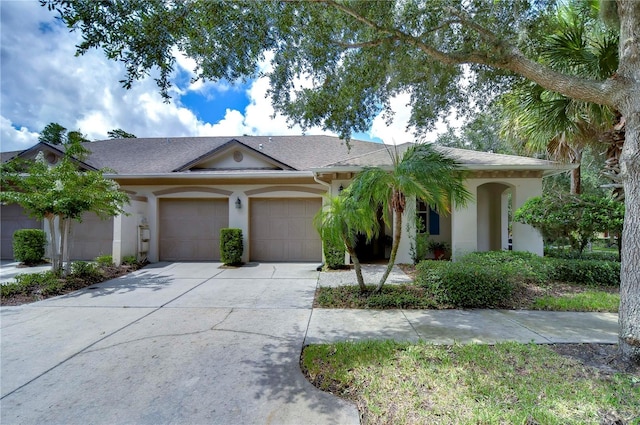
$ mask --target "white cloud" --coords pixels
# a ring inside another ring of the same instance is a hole
[[[0,117],[0,150],[4,152],[8,151],[21,150],[25,149],[37,143],[39,134],[31,131],[25,127],[15,128],[9,120],[3,117]],[[9,145],[7,141],[13,141]]]
[[[50,122],[57,122],[72,130],[80,129],[90,139],[105,139],[109,130],[120,128],[139,137],[263,135],[301,134],[303,130],[297,125],[290,128],[285,117],[275,114],[270,99],[265,96],[270,85],[266,77],[255,79],[246,90],[249,104],[244,111],[227,109],[224,117],[217,123],[205,122],[198,118],[197,111],[190,110],[180,102],[179,95],[192,91],[215,100],[216,93],[242,89],[227,82],[185,82],[185,77],[192,78],[195,61],[180,54],[176,57],[182,86],[172,89],[172,94],[179,94],[169,103],[165,104],[152,77],[135,82],[130,90],[125,90],[118,81],[125,77],[124,65],[106,59],[101,50],[92,50],[79,57],[75,57],[75,46],[82,39],[79,33],[72,33],[57,20],[54,14],[34,1],[24,2],[3,2],[0,8],[1,28],[0,62],[2,79],[0,83],[0,120],[2,127],[2,151],[19,150],[37,142],[37,134]],[[370,134],[387,142],[413,140],[413,135],[405,129],[409,116],[408,97],[402,95],[391,101],[397,116],[390,126],[379,117],[375,119]],[[267,54],[259,69],[266,72],[270,67],[271,56]],[[318,128],[307,129],[307,134],[334,134]],[[295,84],[299,87],[308,87],[311,81],[303,78]]]

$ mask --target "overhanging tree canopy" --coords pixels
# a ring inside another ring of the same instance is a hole
[[[627,125],[626,139],[620,159],[621,174],[626,196],[626,211],[623,238],[620,321],[620,344],[623,354],[640,362],[640,240],[636,237],[640,232],[640,1],[634,0],[604,1],[615,7],[619,29],[619,63],[615,74],[606,79],[578,76],[553,69],[538,60],[549,17],[557,3],[553,1],[514,0],[494,1],[475,0],[389,1],[227,1],[133,0],[125,2],[42,0],[50,9],[57,9],[66,24],[81,31],[83,36],[79,54],[95,47],[102,47],[109,58],[123,61],[127,67],[126,88],[153,68],[159,69],[158,85],[165,96],[174,70],[176,47],[198,63],[197,75],[204,78],[233,80],[254,76],[266,52],[272,53],[271,93],[275,108],[304,126],[320,125],[347,137],[353,131],[364,131],[380,110],[391,114],[390,99],[401,92],[411,94],[411,123],[422,129],[431,129],[437,117],[447,113],[451,107],[469,108],[469,97],[479,105],[517,80],[525,78],[571,98],[612,107],[621,113]],[[299,76],[312,76],[312,86],[300,83]]]

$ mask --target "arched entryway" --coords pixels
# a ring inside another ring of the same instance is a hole
[[[493,251],[506,250],[510,248],[510,239],[509,234],[510,216],[512,197],[512,186],[502,183],[484,183],[477,187],[477,251]]]

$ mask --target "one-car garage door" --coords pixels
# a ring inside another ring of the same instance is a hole
[[[113,218],[101,219],[94,213],[85,213],[81,222],[73,221],[71,225],[71,236],[72,234],[70,257],[73,260],[94,260],[96,257],[104,255],[112,255],[113,237]]]
[[[161,261],[212,261],[220,259],[219,240],[220,229],[228,226],[228,199],[160,199],[160,218],[159,229],[160,233],[159,248],[159,257]]]
[[[1,229],[0,230],[1,241],[0,256],[3,259],[13,260],[13,235],[16,230],[33,228],[42,229],[42,225],[40,221],[30,218],[21,207],[15,204],[0,206]]]
[[[318,233],[313,226],[313,217],[321,209],[321,199],[252,199],[250,207],[250,255],[252,260],[257,261],[322,261],[321,241]]]

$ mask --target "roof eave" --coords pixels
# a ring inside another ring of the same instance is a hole
[[[542,171],[545,177],[569,171],[579,167],[579,164],[561,164],[557,164],[523,165],[497,164],[462,164],[461,168],[465,170],[474,171],[499,170],[530,171]],[[365,168],[365,166],[337,166],[333,167],[328,167],[310,168],[315,174],[330,173],[337,173],[358,172]],[[393,166],[380,166],[380,168],[387,170],[391,170]]]
[[[313,177],[312,171],[296,171],[274,170],[272,171],[257,171],[242,173],[230,173],[226,171],[214,172],[189,172],[179,173],[175,172],[163,173],[141,174],[104,174],[105,177],[112,179],[125,180],[129,179],[144,180],[149,179],[149,180],[161,178],[181,179],[185,180],[207,178],[227,178],[231,176],[238,179],[251,179],[269,177],[288,178]]]

